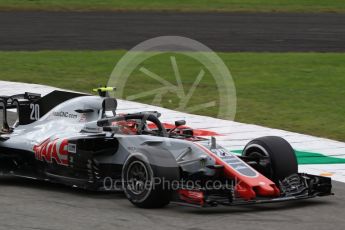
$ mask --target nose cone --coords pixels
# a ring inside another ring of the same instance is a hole
[[[276,197],[280,195],[280,191],[279,190],[276,186],[277,185],[271,184],[266,184],[265,182],[261,182],[260,184],[259,182],[259,186],[255,187],[255,191],[257,192],[257,195],[261,196],[265,196]]]

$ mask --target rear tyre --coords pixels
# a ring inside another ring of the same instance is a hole
[[[161,208],[169,204],[172,197],[172,192],[169,188],[165,188],[163,183],[159,183],[159,180],[163,179],[168,172],[168,169],[160,168],[151,164],[145,155],[136,155],[129,158],[124,165],[122,173],[123,182],[123,186],[124,192],[129,201],[136,206],[142,208],[146,208],[150,209],[155,208]]]
[[[251,157],[268,158],[269,162],[267,165],[268,169],[266,172],[269,172],[265,176],[271,179],[275,182],[280,181],[293,174],[298,173],[298,165],[296,156],[294,151],[290,144],[284,139],[280,137],[272,136],[268,136],[259,138],[253,140],[246,145],[243,151],[242,155],[247,157]]]

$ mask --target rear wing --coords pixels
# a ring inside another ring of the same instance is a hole
[[[9,132],[11,131],[11,127],[9,127],[7,116],[7,110],[12,109],[17,109],[17,113],[18,119],[24,124],[32,123],[28,121],[29,115],[25,113],[27,113],[31,103],[33,103],[37,101],[41,98],[40,94],[31,93],[25,92],[27,93],[10,96],[0,96],[0,110],[2,110],[2,132]]]
[[[7,111],[10,109],[16,109],[18,118],[17,125],[26,125],[34,122],[38,120],[56,106],[70,99],[82,96],[89,96],[88,94],[84,94],[71,92],[61,91],[56,90],[43,97],[39,94],[31,93],[27,92],[23,94],[21,94],[10,96],[0,96],[0,110],[2,110],[2,132],[10,132],[13,127],[9,127],[7,116]]]

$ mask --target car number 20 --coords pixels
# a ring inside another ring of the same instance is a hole
[[[39,120],[40,116],[40,108],[39,104],[30,104],[31,113],[30,114],[30,119],[33,120],[37,120],[35,121]]]

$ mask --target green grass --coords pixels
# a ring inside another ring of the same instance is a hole
[[[236,120],[241,122],[250,123],[288,130],[345,141],[345,89],[345,54],[336,53],[219,53],[221,57],[231,70],[236,85],[238,102]],[[0,52],[0,80],[19,81],[44,84],[81,91],[87,92],[99,83],[106,83],[115,65],[125,51],[79,51],[75,52],[63,51],[43,51],[39,52]],[[182,77],[182,81],[187,90],[192,85],[196,76],[202,68],[199,63],[181,54],[175,54]],[[159,83],[146,77],[136,68],[130,76],[124,95],[130,95],[159,87]],[[169,58],[169,54],[162,54],[146,61],[140,65],[164,77],[174,84],[174,77]],[[191,105],[196,105],[200,103],[218,98],[215,82],[207,70],[205,76],[192,99]],[[163,106],[176,109],[178,98],[171,92],[161,98]],[[196,113],[212,116],[217,116],[217,109],[200,110]],[[141,102],[152,103],[152,97],[140,98]]]
[[[187,11],[214,11],[237,12],[241,12],[245,11],[250,12],[345,12],[345,5],[344,0],[334,0],[330,1],[322,0],[190,0],[186,1],[180,0],[101,0],[103,1],[95,0],[0,0],[0,10],[49,10],[53,11],[68,10],[79,11],[102,10],[108,11],[133,10],[160,10]]]

